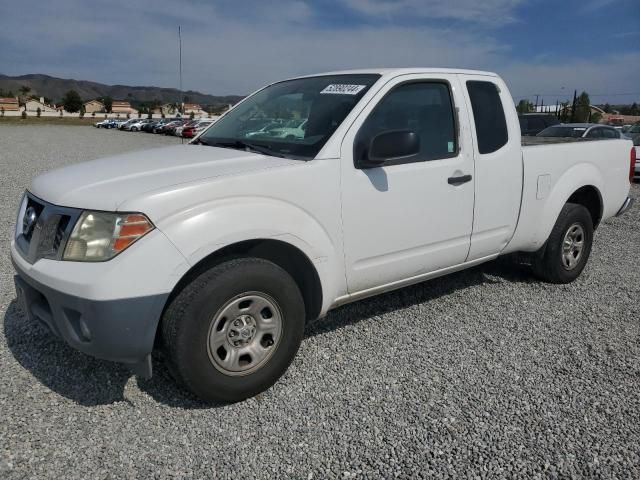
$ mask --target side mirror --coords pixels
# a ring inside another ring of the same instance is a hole
[[[419,136],[416,132],[409,130],[393,130],[380,133],[373,138],[369,146],[367,158],[360,161],[360,168],[373,168],[381,166],[388,161],[406,158],[418,154],[420,150],[420,141]]]

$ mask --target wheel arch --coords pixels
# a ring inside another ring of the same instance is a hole
[[[230,259],[242,257],[255,257],[270,261],[284,269],[294,280],[300,289],[305,305],[306,320],[313,320],[319,316],[322,308],[323,298],[322,285],[319,274],[313,263],[305,253],[297,247],[285,241],[267,238],[260,238],[236,242],[225,246],[214,251],[200,260],[187,271],[176,284],[170,294],[165,304],[163,314],[176,296],[195,278],[205,271]]]
[[[565,203],[572,203],[584,206],[590,213],[595,231],[602,218],[604,206],[602,195],[599,189],[592,185],[586,185],[579,188],[571,194]]]

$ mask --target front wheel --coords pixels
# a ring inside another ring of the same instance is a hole
[[[304,303],[298,287],[289,274],[274,263],[258,258],[237,258],[216,266],[198,276],[177,295],[164,314],[162,322],[162,334],[170,369],[175,378],[203,400],[219,402],[236,402],[255,395],[271,387],[287,369],[294,357],[303,338],[305,319]]]
[[[536,256],[533,262],[533,270],[536,276],[545,281],[552,283],[570,283],[577,278],[585,267],[591,251],[593,239],[593,223],[589,211],[582,205],[567,203],[563,207],[545,246]]]

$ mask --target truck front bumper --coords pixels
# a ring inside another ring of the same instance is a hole
[[[71,262],[43,259],[31,264],[23,258],[12,241],[10,256],[16,272],[14,280],[18,301],[29,320],[42,324],[52,333],[77,350],[97,358],[124,363],[138,375],[147,378],[151,376],[151,357],[158,325],[166,302],[172,287],[187,269],[184,259],[160,232],[153,232],[130,248],[132,252],[127,251],[110,261],[98,263]],[[154,252],[154,259],[149,258],[149,249]]]
[[[14,279],[18,302],[30,321],[37,321],[72,347],[82,352],[95,357],[127,364],[135,373],[145,378],[151,378],[151,351],[153,347],[156,328],[149,328],[145,319],[152,318],[159,319],[168,294],[144,297],[102,301],[84,299],[60,292],[37,282],[27,276],[16,267],[17,273]]]

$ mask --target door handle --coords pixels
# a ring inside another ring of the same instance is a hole
[[[472,180],[472,176],[470,175],[464,175],[460,176],[450,177],[448,179],[448,184],[456,186],[458,186],[468,182]]]

